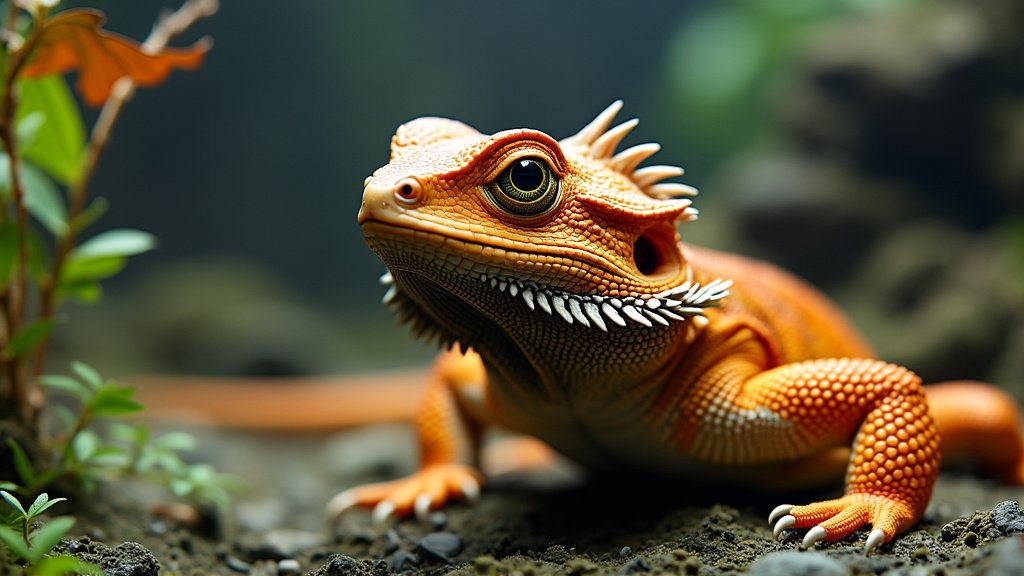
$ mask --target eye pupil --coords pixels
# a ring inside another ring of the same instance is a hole
[[[536,160],[524,159],[514,164],[511,169],[509,176],[511,184],[521,191],[529,192],[537,190],[544,183],[544,173],[542,168]]]

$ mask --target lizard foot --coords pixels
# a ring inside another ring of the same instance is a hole
[[[455,498],[461,498],[474,503],[479,498],[482,481],[482,475],[473,468],[456,464],[435,464],[423,468],[409,476],[396,480],[364,485],[341,492],[329,501],[325,510],[328,521],[332,526],[346,512],[357,507],[373,507],[372,517],[375,524],[382,524],[393,517],[404,517],[414,513],[420,520],[425,520],[431,510],[435,510]]]
[[[782,505],[775,508],[769,516],[769,523],[774,524],[773,535],[777,540],[785,530],[792,528],[810,528],[802,541],[802,547],[810,547],[819,541],[833,542],[843,538],[865,525],[871,524],[872,528],[865,543],[864,554],[871,554],[878,546],[889,541],[897,534],[910,527],[916,520],[918,516],[911,507],[904,503],[882,495],[862,494],[849,494],[837,499],[802,506]]]

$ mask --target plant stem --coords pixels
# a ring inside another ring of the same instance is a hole
[[[40,320],[53,317],[57,303],[57,289],[64,264],[75,245],[78,229],[75,221],[85,207],[90,185],[100,158],[105,150],[114,126],[124,106],[134,93],[134,84],[129,78],[123,78],[114,85],[110,96],[103,106],[91,133],[85,152],[81,176],[69,187],[68,231],[57,239],[50,275],[40,286]],[[177,11],[161,16],[142,46],[145,51],[156,52],[164,48],[173,37],[182,33],[201,18],[213,15],[218,9],[218,0],[187,0]],[[34,366],[35,374],[44,372],[50,337],[46,337],[38,346]]]

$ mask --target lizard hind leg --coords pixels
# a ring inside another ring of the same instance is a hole
[[[948,462],[968,462],[976,464],[986,473],[998,478],[1009,484],[1024,485],[1024,427],[1020,410],[1012,397],[1004,391],[986,383],[967,381],[958,381],[929,385],[925,389],[930,409],[939,431],[944,459]]]

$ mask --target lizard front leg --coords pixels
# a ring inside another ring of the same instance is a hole
[[[460,401],[460,396],[482,394],[486,376],[478,355],[472,352],[464,355],[450,350],[438,358],[431,380],[427,387],[416,424],[419,438],[420,469],[410,476],[395,480],[359,486],[339,493],[326,506],[327,518],[333,522],[350,509],[356,507],[373,507],[373,520],[380,524],[392,516],[406,516],[412,513],[424,519],[429,511],[442,506],[450,500],[461,498],[472,501],[478,499],[483,479],[477,465],[481,425],[472,420]]]
[[[759,373],[731,385],[726,382],[728,370],[716,372],[720,398],[705,403],[704,418],[707,431],[749,427],[744,438],[718,439],[722,444],[747,443],[743,448],[712,448],[716,440],[703,431],[689,437],[690,451],[706,458],[734,464],[751,464],[810,457],[852,440],[852,452],[847,466],[845,494],[838,499],[801,506],[779,505],[770,516],[776,536],[788,528],[810,528],[802,544],[809,546],[820,540],[836,541],[869,523],[872,527],[865,548],[867,553],[907,529],[921,517],[929,499],[940,464],[939,440],[919,378],[906,368],[870,359],[822,359],[789,364]],[[697,398],[710,386],[696,386]],[[715,420],[726,422],[722,427]]]

